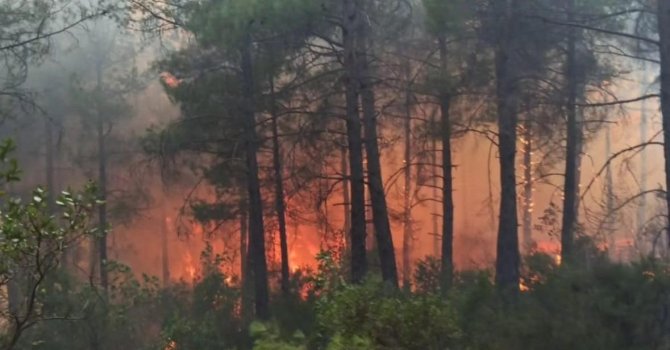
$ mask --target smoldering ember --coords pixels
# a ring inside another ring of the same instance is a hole
[[[670,38],[670,0],[0,0],[0,350],[363,350],[670,349],[670,195]]]

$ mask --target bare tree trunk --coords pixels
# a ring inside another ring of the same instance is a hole
[[[344,226],[343,230],[344,244],[344,250],[350,253],[351,245],[350,237],[351,223],[351,218],[350,214],[351,210],[350,179],[348,168],[347,156],[348,156],[346,145],[341,148],[341,171],[343,179],[342,180],[342,185],[344,216]]]
[[[165,201],[161,207],[161,223],[162,221],[161,230],[161,247],[162,249],[161,254],[162,270],[163,288],[168,287],[170,283],[169,249],[168,241],[169,237],[169,230],[167,212],[165,208]]]
[[[670,223],[670,195],[667,194],[670,190],[670,2],[662,0],[658,0],[658,20],[660,43],[660,48],[661,74],[660,78],[661,92],[661,99],[662,121],[664,141],[665,175],[666,186],[666,200],[668,220]],[[667,242],[670,246],[670,226],[666,228]]]
[[[574,28],[569,28],[566,64],[567,98],[567,138],[565,164],[565,174],[563,212],[561,236],[561,261],[568,263],[572,261],[573,257],[574,234],[577,216],[577,166],[579,134],[579,126],[577,122],[577,95],[578,87],[576,67],[577,62],[576,51],[576,32]],[[571,22],[574,16],[574,0],[569,0],[567,9],[568,15],[568,22]]]
[[[241,201],[240,214],[239,218],[240,222],[240,276],[243,281],[248,277],[248,268],[247,264],[248,260],[248,253],[247,249],[248,245],[247,239],[248,233],[248,224],[249,220],[248,215],[248,206],[246,201]]]
[[[610,256],[613,257],[615,242],[614,236],[615,232],[615,224],[613,219],[611,216],[614,210],[613,174],[611,168],[611,164],[608,163],[606,170],[605,180],[606,184],[606,210],[607,220],[606,225],[607,241],[610,248]],[[605,156],[609,160],[612,153],[611,148],[611,130],[609,124],[606,127],[606,145]]]
[[[48,212],[52,215],[54,215],[56,210],[55,199],[56,195],[54,171],[54,155],[53,126],[53,122],[48,115],[45,119],[45,150],[46,172],[47,200]]]
[[[287,296],[290,290],[289,279],[290,275],[287,236],[284,193],[280,143],[279,142],[278,119],[278,114],[276,110],[276,106],[274,82],[270,77],[270,104],[272,127],[273,163],[275,186],[275,209],[278,220],[280,241],[281,261],[281,290]]]
[[[515,19],[511,17],[515,7],[515,0],[495,1],[499,24],[500,36],[495,59],[497,84],[496,88],[497,100],[499,139],[498,145],[499,151],[501,193],[497,247],[496,274],[496,282],[501,289],[518,293],[519,283],[519,268],[520,262],[518,238],[517,198],[516,187],[516,152],[518,113],[518,88],[515,71],[517,63],[514,57],[516,53],[512,46],[516,34],[513,30]]]
[[[243,108],[246,139],[246,155],[249,214],[250,218],[249,223],[250,231],[249,244],[254,280],[255,311],[257,317],[264,320],[269,318],[269,297],[265,240],[263,213],[263,205],[260,184],[257,154],[258,146],[258,137],[256,132],[253,65],[251,50],[251,38],[247,37],[241,51],[241,66],[244,104]]]
[[[48,115],[45,118],[45,162],[46,170],[45,168],[47,196],[47,207],[49,215],[56,215],[57,208],[56,205],[57,190],[55,170],[57,148],[54,142],[54,119]],[[69,247],[64,245],[61,255],[60,265],[67,269],[69,257]]]
[[[405,96],[404,144],[404,166],[403,217],[403,249],[402,253],[403,269],[403,288],[409,290],[411,285],[412,271],[411,266],[412,244],[412,217],[411,196],[412,178],[411,174],[412,168],[411,164],[412,148],[411,128],[412,126],[412,96],[410,88],[411,68],[409,60],[405,62],[406,68],[406,78],[408,86],[406,87]]]
[[[99,197],[101,203],[99,206],[99,214],[98,233],[100,236],[98,240],[98,252],[100,275],[100,283],[102,288],[106,292],[108,288],[108,275],[106,266],[107,262],[107,231],[108,227],[107,208],[107,162],[106,139],[103,116],[99,104],[97,107],[97,129],[98,151],[98,162],[99,170],[98,175]],[[102,66],[99,61],[96,65],[98,99],[102,97]]]
[[[248,213],[248,204],[246,199],[240,199],[240,213],[239,217],[240,223],[240,269],[241,291],[241,312],[242,318],[245,322],[251,319],[251,315],[253,314],[251,302],[252,301],[251,297],[252,281],[250,280],[249,269],[249,263],[250,257],[248,249],[249,220]],[[242,198],[245,198],[245,193],[242,193]]]
[[[360,23],[357,41],[357,55],[359,59],[359,72],[358,76],[360,84],[361,102],[363,115],[368,176],[368,185],[372,207],[374,228],[379,253],[382,276],[383,280],[393,286],[398,287],[398,279],[394,248],[383,182],[377,131],[377,113],[375,109],[375,98],[373,88],[373,78],[369,63],[368,33],[369,29],[367,23]],[[364,11],[362,3],[357,10]]]
[[[640,145],[648,141],[648,128],[649,118],[647,110],[648,106],[646,98],[641,103],[640,130]],[[648,157],[645,149],[640,149],[640,191],[642,192],[647,191],[648,173],[647,169]],[[644,229],[646,222],[646,212],[647,208],[646,201],[646,197],[643,195],[639,202],[637,214],[637,224],[638,234],[643,234]],[[646,62],[643,62],[642,74],[643,76],[642,83],[641,96],[647,93],[648,86],[647,79],[648,74]]]
[[[362,129],[360,120],[358,98],[359,94],[357,76],[357,60],[355,47],[357,19],[358,15],[354,0],[343,0],[344,8],[343,18],[344,22],[342,30],[343,34],[346,101],[346,124],[350,173],[351,203],[350,221],[351,225],[350,241],[351,247],[351,267],[352,281],[359,284],[364,278],[368,270],[366,245],[365,188],[363,164],[363,149],[361,133]]]
[[[22,278],[23,273],[20,266],[8,266],[10,274],[10,277],[7,282],[7,303],[6,307],[10,317],[19,317],[21,312],[22,296],[21,287],[19,282]],[[7,196],[6,196],[0,200],[3,205],[7,203],[8,199],[20,197],[19,196],[16,190],[14,181],[7,184],[8,190]],[[10,319],[9,322],[12,324],[16,323]]]
[[[431,216],[432,221],[433,255],[436,259],[440,257],[441,247],[440,242],[441,236],[439,233],[438,211],[437,207],[438,193],[438,179],[437,146],[437,138],[432,136],[431,153],[431,163],[433,195],[433,206]],[[430,122],[432,127],[434,128],[438,125],[433,115]]]
[[[523,210],[523,246],[525,253],[529,253],[533,247],[532,230],[533,193],[533,178],[532,149],[532,125],[529,115],[525,121],[523,129],[524,133],[523,140],[523,153],[524,157],[523,161],[524,167],[524,187]]]
[[[443,207],[442,214],[443,222],[442,231],[441,280],[442,286],[447,287],[451,284],[454,269],[453,256],[454,220],[453,177],[453,167],[451,147],[451,139],[452,133],[450,115],[451,96],[446,86],[442,86],[439,98],[440,100],[441,123],[442,153],[442,164],[443,176],[442,197]],[[448,55],[446,38],[443,36],[438,37],[438,43],[440,55],[440,67],[443,78],[446,78],[448,73]]]
[[[21,308],[21,293],[20,286],[17,280],[20,278],[20,271],[12,271],[13,275],[7,282],[7,305],[10,318],[11,317],[20,317],[19,313]]]

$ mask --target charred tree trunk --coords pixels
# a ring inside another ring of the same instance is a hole
[[[240,213],[239,217],[240,223],[240,262],[241,296],[241,310],[242,319],[246,322],[251,319],[251,315],[253,314],[251,299],[252,282],[250,278],[249,269],[249,263],[250,257],[248,247],[249,222],[248,211],[248,204],[246,199],[240,199]],[[242,198],[246,198],[246,194],[242,193]]]
[[[365,146],[367,161],[368,181],[375,235],[379,253],[382,276],[383,280],[393,286],[398,287],[398,282],[396,260],[383,182],[377,131],[377,113],[375,109],[375,97],[373,89],[373,79],[370,64],[369,50],[367,42],[369,29],[367,24],[361,21],[358,28],[359,32],[356,44],[359,70],[358,75],[360,86],[361,102],[364,122]],[[359,4],[358,11],[363,11],[362,4]]]
[[[412,234],[412,217],[411,196],[412,178],[411,174],[412,168],[411,164],[412,148],[411,128],[412,126],[412,96],[410,88],[411,70],[409,59],[405,64],[406,70],[405,74],[408,85],[405,92],[405,109],[404,132],[404,166],[403,217],[403,249],[402,253],[403,269],[403,288],[410,290],[412,274],[411,266],[412,244],[413,237]]]
[[[665,175],[666,187],[666,199],[668,222],[670,222],[670,195],[667,194],[670,192],[670,1],[658,0],[658,21],[660,41],[661,74],[660,78],[661,90],[661,99],[662,121],[664,141]],[[666,228],[667,244],[670,245],[670,225]]]
[[[499,143],[500,181],[501,187],[496,268],[496,282],[501,289],[518,293],[519,283],[519,271],[520,259],[518,239],[517,199],[516,186],[516,153],[518,110],[518,87],[515,71],[517,62],[514,58],[517,52],[513,49],[515,20],[512,16],[515,6],[515,0],[495,1],[498,19],[500,35],[495,55],[497,108],[499,136]]]
[[[356,35],[356,30],[358,13],[354,0],[343,0],[344,10],[343,17],[344,21],[342,29],[343,38],[346,100],[346,127],[350,173],[351,205],[350,219],[351,229],[350,235],[351,253],[351,266],[352,282],[357,283],[362,282],[368,270],[366,246],[365,189],[363,162],[363,155],[362,128],[359,113],[358,97],[359,93],[357,78]]]
[[[283,295],[288,295],[290,287],[289,283],[290,273],[286,223],[285,208],[281,154],[279,139],[278,120],[278,114],[276,108],[276,99],[273,79],[271,77],[270,82],[270,105],[272,128],[273,166],[275,185],[275,209],[278,221],[279,228],[281,259],[281,288]]]
[[[561,261],[567,263],[572,262],[574,246],[574,237],[577,215],[577,187],[578,159],[579,126],[577,122],[577,93],[578,87],[576,65],[577,65],[576,48],[576,31],[572,28],[568,28],[568,36],[566,66],[565,72],[567,85],[567,138],[565,162],[565,172],[564,195],[562,224],[561,237]],[[571,22],[574,16],[574,0],[569,0],[567,9],[568,15],[568,22]]]
[[[243,109],[245,136],[245,147],[247,171],[247,182],[249,213],[250,242],[249,246],[253,272],[255,312],[257,317],[264,320],[269,318],[269,297],[264,227],[263,212],[263,205],[261,193],[259,174],[259,166],[257,157],[258,143],[258,138],[256,130],[255,111],[253,64],[251,50],[251,38],[247,37],[241,49],[241,66],[244,104]]]
[[[343,230],[344,244],[344,250],[349,253],[351,249],[350,233],[351,227],[351,218],[350,214],[351,210],[350,179],[348,168],[347,156],[348,156],[346,145],[341,148],[341,172],[343,177],[342,180],[342,185],[344,216],[344,226]]]
[[[96,124],[97,130],[98,152],[98,180],[100,205],[98,211],[99,220],[98,225],[98,233],[100,236],[98,240],[97,254],[99,259],[100,279],[100,284],[105,293],[108,289],[107,256],[107,231],[108,227],[107,208],[107,161],[106,138],[104,127],[105,125],[101,107],[98,101],[97,110],[97,119]],[[98,100],[102,98],[102,86],[103,82],[102,73],[102,66],[99,62],[96,66]]]
[[[248,224],[249,220],[248,215],[248,205],[245,201],[241,201],[240,205],[240,217],[239,215],[240,223],[240,276],[243,282],[243,284],[248,276],[248,249],[247,251],[248,243],[247,239],[248,235]]]
[[[532,124],[529,116],[527,117],[523,128],[524,133],[523,140],[523,148],[524,180],[523,217],[523,248],[526,254],[530,253],[533,246],[532,231],[533,191],[534,184],[533,177],[532,150]]]
[[[453,261],[454,214],[453,185],[453,167],[451,147],[451,139],[452,133],[450,115],[451,96],[445,84],[443,85],[439,97],[441,118],[442,164],[443,175],[442,196],[443,207],[442,214],[443,221],[442,232],[441,272],[442,284],[445,288],[450,285],[452,279],[454,266]],[[443,78],[446,79],[448,72],[447,42],[445,36],[440,36],[438,39],[440,58],[440,67]]]

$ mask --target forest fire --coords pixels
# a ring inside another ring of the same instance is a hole
[[[175,77],[175,76],[168,72],[162,72],[161,74],[160,72],[160,77],[164,84],[171,88],[176,88],[180,85],[180,80]]]
[[[241,350],[299,348],[496,349],[539,348],[654,349],[670,343],[670,317],[658,317],[670,301],[670,88],[670,0],[478,0],[324,0],[320,1],[176,0],[74,1],[0,1],[3,36],[0,40],[0,133],[7,141],[0,144],[0,350],[47,348]]]
[[[194,281],[197,275],[198,268],[196,267],[196,263],[190,253],[191,252],[186,252],[184,255],[183,261],[183,265],[182,265],[184,273],[182,276],[183,277],[187,278],[187,281]]]

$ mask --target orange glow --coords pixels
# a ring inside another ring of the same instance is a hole
[[[186,252],[184,256],[183,265],[184,270],[189,281],[193,281],[196,277],[197,269],[195,266],[193,259],[190,253],[191,252]]]
[[[455,167],[453,175],[454,199],[456,206],[454,221],[454,263],[457,270],[491,268],[495,263],[499,185],[497,177],[499,171],[495,151],[480,134],[470,133],[459,139],[457,150],[453,155]],[[300,219],[287,217],[289,260],[290,269],[294,273],[303,268],[315,268],[317,264],[315,257],[322,248],[331,247],[340,236],[333,238],[333,233],[325,230],[342,230],[345,224],[344,200],[341,186],[333,181],[325,180],[322,188],[310,187],[289,189],[300,194],[286,197],[287,212],[296,211],[300,213]],[[214,254],[235,255],[222,266],[229,284],[238,281],[232,273],[239,275],[240,262],[239,249],[239,223],[233,220],[211,234],[196,224],[186,224],[189,238],[177,238],[177,227],[184,224],[177,218],[191,187],[180,188],[176,186],[166,195],[160,187],[149,188],[153,193],[165,196],[163,212],[157,209],[148,216],[173,219],[167,220],[169,243],[169,277],[174,280],[192,280],[198,277],[200,266],[199,255],[207,242],[214,246]],[[128,263],[136,271],[161,277],[161,253],[157,220],[137,220],[130,228],[115,227],[116,242],[121,242],[112,248],[118,260]],[[433,189],[429,185],[417,189],[414,185],[416,202],[412,209],[412,236],[410,260],[411,264],[439,251],[434,249],[435,236],[441,233],[440,206],[424,199],[433,197]],[[552,227],[538,219],[550,203],[558,202],[560,195],[554,191],[554,185],[537,182],[533,191],[532,237],[537,241],[534,251],[549,254],[560,265],[560,243],[550,238]],[[404,180],[397,181],[396,172],[407,164],[424,163],[423,159],[404,159],[402,142],[390,145],[381,156],[385,184],[388,188],[387,204],[391,212],[403,212]],[[602,165],[602,147],[594,141],[587,151],[594,160],[584,163],[581,181],[585,182],[593,176],[594,169]],[[324,179],[345,173],[339,169],[342,156],[338,154],[319,154],[319,162],[328,163],[324,168]],[[400,219],[392,217],[391,223],[397,263],[402,264],[403,224]],[[280,257],[278,235],[269,224],[266,228],[268,237],[275,236],[267,245],[269,264],[278,264]],[[391,140],[402,136],[399,128],[386,126],[380,118],[380,138]],[[214,189],[203,185],[192,196],[210,203],[217,199]],[[616,236],[615,247],[607,247],[618,256],[629,250],[634,244]],[[184,82],[168,72],[161,72],[160,81],[173,89]],[[318,216],[311,195],[318,190],[329,191],[327,201],[320,205]],[[629,130],[638,131],[628,126],[620,127],[615,137],[623,144],[633,139],[623,133]],[[421,170],[428,177],[432,176],[432,169],[414,167],[413,172]],[[272,198],[271,188],[262,188],[264,200]],[[259,162],[270,165],[270,159],[261,152]],[[543,159],[542,150],[534,150],[534,159]],[[532,288],[532,281],[527,281],[520,289]],[[316,224],[317,215],[319,220],[327,220],[327,225]],[[146,125],[132,125],[128,130],[139,129]],[[147,117],[139,122],[151,124]],[[438,169],[435,175],[439,179],[442,171]],[[599,197],[592,189],[590,197]],[[495,125],[489,125],[490,129],[495,132]],[[483,165],[489,171],[481,171]],[[439,142],[434,146],[440,150]]]
[[[530,288],[526,285],[524,281],[520,281],[519,284],[519,288],[521,292],[526,292],[530,290]]]
[[[171,88],[175,88],[178,87],[181,82],[180,80],[175,77],[175,76],[168,72],[163,72],[159,75],[164,84]]]
[[[317,266],[316,257],[320,250],[318,245],[308,239],[308,237],[317,235],[311,233],[301,232],[301,234],[305,235],[305,239],[297,240],[289,247],[289,262],[290,270],[294,273],[299,270],[305,268],[313,268]]]

